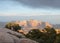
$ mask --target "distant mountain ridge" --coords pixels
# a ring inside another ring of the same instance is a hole
[[[45,28],[47,26],[53,27],[52,26],[51,24],[47,22],[43,22],[38,20],[31,20],[33,19],[29,20],[18,21],[14,22],[18,24],[24,28]]]
[[[28,20],[16,21],[12,21],[20,25],[21,26],[23,27],[21,28],[42,28],[42,29],[47,25],[53,26],[55,29],[60,29],[60,24],[51,24],[47,22],[44,22],[39,20],[35,20],[31,19],[32,20]],[[8,23],[6,22],[0,22],[0,28],[4,28],[4,26]]]
[[[29,20],[17,21],[15,23],[20,25],[21,26],[23,31],[26,33],[27,33],[32,29],[43,29],[47,26],[52,27],[52,25],[51,24],[47,22],[43,22],[39,20],[35,20],[31,19],[32,20]]]
[[[0,22],[0,28],[4,28],[7,23],[8,22]]]
[[[56,29],[60,29],[60,24],[56,24],[52,26],[55,28]]]

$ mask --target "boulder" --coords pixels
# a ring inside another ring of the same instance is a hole
[[[20,33],[13,31],[10,30],[5,28],[0,28],[0,43],[20,43],[20,39],[19,41],[20,38],[25,38],[25,36]]]
[[[11,30],[4,28],[0,28],[0,32],[2,32],[10,34],[15,36],[19,38],[24,38],[26,37],[22,34]]]
[[[0,43],[14,43],[14,39],[8,34],[3,32],[0,32]]]
[[[0,43],[39,43],[32,40],[25,38],[19,38],[13,35],[7,33],[1,32],[0,33]]]

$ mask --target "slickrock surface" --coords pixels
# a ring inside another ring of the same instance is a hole
[[[38,43],[34,41],[29,39],[25,38],[25,36],[19,33],[12,31],[8,29],[2,28],[0,28],[0,43]]]

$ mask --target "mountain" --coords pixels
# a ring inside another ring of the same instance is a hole
[[[20,25],[21,26],[23,27],[21,28],[42,28],[42,29],[46,27],[44,26],[50,25],[48,26],[52,25],[47,22],[43,22],[39,20],[29,19],[31,20],[26,20],[16,21],[12,21]],[[0,22],[0,28],[3,28],[7,23],[8,22]]]
[[[4,26],[5,26],[7,22],[0,22],[0,28],[4,28]]]
[[[43,29],[47,26],[52,27],[52,25],[51,24],[47,22],[43,22],[38,20],[34,20],[33,19],[29,20],[17,21],[15,23],[20,25],[22,27],[22,31],[23,29],[25,33],[31,30],[32,29]]]
[[[32,20],[28,20],[18,21],[14,22],[16,23],[23,27],[23,28],[27,27],[25,28],[42,28],[42,29],[46,27],[47,26],[52,27],[52,25],[47,22],[44,22],[37,20],[30,19]]]
[[[56,29],[60,29],[60,24],[55,24],[52,26]]]

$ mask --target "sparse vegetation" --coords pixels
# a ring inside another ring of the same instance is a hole
[[[21,30],[21,26],[18,25],[20,24],[13,23],[9,23],[5,25],[5,28],[12,29],[10,30],[16,31]]]
[[[30,31],[29,32],[26,36],[26,37],[36,41],[40,43],[54,43],[56,39],[56,30],[55,32],[54,28],[45,28],[44,30],[47,32],[42,32],[38,29],[33,29]]]
[[[60,33],[58,34],[57,35],[55,43],[60,43]]]
[[[26,35],[24,34],[26,36],[26,38],[32,39],[30,39],[39,42],[39,43],[60,43],[60,33],[58,34],[56,32],[54,28],[51,28],[47,26],[46,28],[42,29],[42,31],[40,31],[40,29],[33,29],[29,31]],[[19,26],[19,24],[16,24],[16,23],[9,23],[5,25],[5,28],[7,28],[13,30],[13,31],[18,31],[18,30],[21,30],[21,26]],[[43,32],[42,32],[43,31]],[[22,34],[23,34],[23,33]]]

